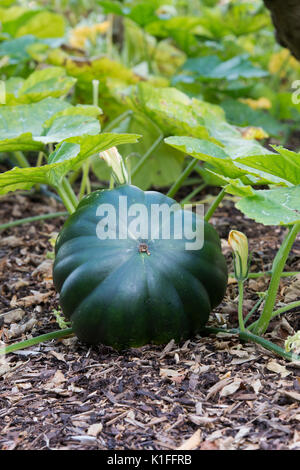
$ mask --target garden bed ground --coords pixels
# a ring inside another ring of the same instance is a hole
[[[254,344],[241,344],[235,336],[213,336],[197,338],[180,345],[170,343],[166,346],[148,346],[119,353],[103,346],[90,348],[80,343],[74,338],[46,343],[9,355],[0,366],[0,449],[176,449],[189,439],[186,448],[207,449],[300,449],[300,368],[281,359]],[[16,227],[1,233],[0,244],[0,314],[11,312],[0,316],[0,340],[12,342],[58,329],[53,312],[59,306],[58,297],[52,285],[51,270],[52,261],[46,254],[53,251],[50,240],[60,229],[64,221],[60,218]],[[245,219],[233,206],[232,201],[225,200],[212,220],[222,239],[224,252],[230,265],[231,255],[226,241],[229,230],[235,228],[247,234],[253,254],[252,271],[269,270],[285,229],[261,226]],[[7,195],[1,200],[0,217],[2,223],[13,219],[64,209],[53,199],[35,196],[34,204],[28,195]],[[211,317],[210,324],[237,326],[237,286],[233,281],[228,287],[226,298]],[[282,345],[287,336],[300,329],[299,308],[272,322],[267,338]],[[300,279],[286,278],[282,280],[278,305],[299,299]],[[248,281],[246,287],[245,314],[257,301],[257,293],[266,290],[267,278]],[[293,247],[287,270],[300,269],[300,238]]]

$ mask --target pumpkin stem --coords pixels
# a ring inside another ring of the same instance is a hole
[[[145,243],[140,243],[139,246],[139,253],[145,253],[149,256],[150,254],[150,250],[149,252],[148,245]]]

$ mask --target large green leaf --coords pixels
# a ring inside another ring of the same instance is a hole
[[[257,222],[266,225],[288,225],[298,223],[300,222],[300,185],[289,188],[279,188],[268,190],[263,190],[255,191],[255,195],[241,199],[235,206],[244,213],[248,217],[253,219]]]
[[[262,155],[250,156],[236,159],[236,163],[241,169],[248,170],[255,174],[262,175],[260,174],[266,175],[275,176],[275,182],[280,181],[288,185],[293,184],[300,184],[300,154],[281,147],[272,146],[279,153],[270,155]]]
[[[255,110],[246,104],[233,99],[228,99],[223,101],[221,105],[225,112],[226,118],[230,124],[241,126],[254,126],[263,128],[267,133],[273,136],[277,136],[281,133],[286,130],[286,125],[280,122],[268,112],[261,110]]]
[[[20,37],[26,35],[31,34],[39,38],[53,38],[60,37],[64,36],[65,30],[65,21],[62,15],[57,14],[49,11],[42,11],[28,19],[28,21],[22,23],[16,32],[16,37]]]
[[[67,94],[76,82],[74,78],[67,76],[64,68],[58,67],[49,67],[34,72],[25,80],[19,78],[17,83],[14,76],[6,82],[7,89],[6,98],[6,104],[8,105],[28,103],[36,102],[49,97],[57,98]]]
[[[190,70],[195,74],[198,79],[216,79],[236,80],[239,78],[257,78],[267,76],[269,73],[253,65],[248,59],[247,55],[236,56],[226,61],[222,62],[216,55],[197,58],[189,58],[182,68],[185,70]]]
[[[205,126],[205,122],[201,113],[194,111],[192,102],[188,96],[173,88],[155,88],[146,83],[139,83],[136,87],[125,90],[114,90],[117,98],[133,109],[143,113],[156,123],[165,135],[179,134],[184,135],[192,135],[203,138],[209,138],[209,134]]]
[[[151,2],[143,0],[140,0],[135,2],[129,1],[122,3],[115,1],[107,1],[99,0],[98,2],[103,8],[105,13],[113,13],[118,15],[127,17],[139,24],[140,26],[144,26],[149,23],[157,19],[156,11],[159,6],[163,3],[161,0],[151,0]]]
[[[0,45],[0,57],[7,56],[10,64],[16,64],[22,61],[29,60],[30,56],[27,50],[29,46],[35,43],[36,39],[33,35],[28,35],[21,38],[3,41]]]
[[[112,94],[122,103],[137,111],[142,112],[158,125],[165,136],[175,135],[182,136],[189,136],[211,141],[223,147],[227,154],[232,158],[246,155],[269,154],[272,153],[263,147],[255,140],[250,140],[242,138],[242,133],[238,129],[226,122],[225,114],[221,107],[209,103],[195,98],[191,99],[185,94],[174,88],[154,88],[150,85],[146,83],[141,83],[132,88],[115,88],[111,90]]]
[[[18,189],[23,189],[27,190],[37,183],[42,183],[51,185],[55,187],[59,187],[63,176],[80,163],[94,154],[118,145],[131,142],[136,142],[139,136],[131,134],[118,134],[108,133],[104,134],[70,138],[58,145],[55,151],[49,157],[48,164],[38,167],[21,168],[15,167],[11,170],[4,173],[0,174],[0,194],[5,194],[10,191],[14,191]]]
[[[208,141],[189,137],[181,137],[173,136],[165,139],[165,142],[169,145],[185,153],[186,154],[203,161],[209,162],[223,176],[231,178],[238,178],[246,174],[246,172],[236,167],[228,154],[220,146]]]
[[[191,16],[176,16],[172,18],[164,20],[158,20],[151,23],[146,26],[145,30],[152,35],[165,38],[173,38],[177,45],[186,53],[192,53],[197,50],[198,44],[195,35],[198,34],[209,36],[211,35],[206,29],[202,27],[200,18]]]
[[[0,151],[17,150],[35,150],[40,147],[40,143],[52,143],[61,141],[68,137],[85,134],[96,134],[100,132],[100,125],[98,120],[94,117],[88,116],[83,110],[82,115],[78,113],[78,109],[73,107],[68,102],[53,98],[47,98],[37,103],[15,106],[5,106],[0,109]],[[61,113],[69,109],[67,116]],[[75,109],[73,117],[71,114],[71,109]],[[54,119],[48,120],[57,117]]]
[[[237,3],[229,2],[220,8],[219,6],[213,9],[204,8],[202,9],[201,24],[209,33],[211,37],[218,39],[224,38],[226,35],[232,34],[236,37],[255,32],[266,26],[270,23],[269,15],[265,12],[261,13],[259,10],[261,6],[250,2]]]

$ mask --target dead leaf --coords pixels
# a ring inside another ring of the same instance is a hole
[[[8,339],[10,339],[21,336],[24,332],[31,331],[37,322],[36,318],[32,317],[34,318],[30,318],[27,322],[22,325],[18,323],[12,323],[10,326],[9,330],[5,331],[5,334]]]
[[[294,279],[292,283],[289,285],[285,291],[284,300],[285,303],[291,303],[291,302],[299,300],[300,282],[300,274],[298,274]]]
[[[51,292],[42,293],[36,291],[32,291],[34,295],[27,296],[17,300],[16,305],[28,307],[29,306],[36,304],[44,303],[48,299],[51,294]]]
[[[191,450],[195,449],[200,445],[201,441],[201,431],[199,428],[193,435],[179,446],[176,450]]]
[[[58,352],[53,350],[54,351],[50,351],[50,354],[56,358],[57,359],[63,362],[66,362],[63,354],[59,353]]]
[[[242,380],[240,379],[233,379],[235,380],[231,383],[223,387],[220,393],[220,397],[225,397],[231,395],[236,392],[239,388],[242,382]]]
[[[250,385],[253,389],[256,394],[261,390],[262,386],[261,381],[258,379],[252,381],[251,380]]]
[[[217,445],[216,441],[212,441],[206,440],[200,444],[200,450],[219,450],[219,446]]]
[[[64,383],[66,380],[66,379],[63,373],[59,370],[57,370],[52,378],[44,385],[44,389],[49,390],[57,391],[57,387]],[[58,388],[59,391],[61,392],[63,389]]]
[[[267,369],[273,372],[280,374],[281,377],[283,378],[291,374],[291,372],[286,369],[286,367],[281,365],[274,360],[270,360],[266,366]]]
[[[216,417],[211,417],[194,415],[190,414],[191,415],[188,415],[190,421],[197,425],[208,425],[218,420],[218,418]]]
[[[14,323],[20,321],[23,317],[25,313],[25,311],[19,308],[18,308],[5,313],[3,316],[4,320],[4,323],[7,324]]]
[[[0,246],[4,246],[12,248],[17,247],[23,245],[24,242],[22,238],[19,238],[13,235],[4,238],[0,238]]]
[[[181,371],[170,369],[162,369],[164,368],[160,369],[160,376],[168,379],[172,381],[177,383],[181,383],[185,378],[185,376],[186,374]]]
[[[53,260],[49,259],[45,259],[32,273],[33,278],[39,274],[41,274],[43,278],[48,278],[48,279],[52,278],[53,262]]]

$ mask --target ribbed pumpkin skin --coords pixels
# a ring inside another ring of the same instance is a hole
[[[120,195],[127,196],[128,204],[138,203],[148,205],[166,203],[171,206],[175,201],[157,192],[145,192],[133,186],[124,185],[112,190],[96,191],[81,201],[75,213],[70,216],[58,237],[55,248],[56,256],[53,272],[53,278],[56,289],[60,292],[60,302],[64,315],[71,320],[74,331],[81,341],[91,344],[101,343],[118,349],[141,346],[150,343],[160,344],[166,343],[171,339],[178,341],[192,337],[199,332],[208,319],[209,314],[223,299],[227,284],[227,269],[225,259],[221,252],[220,240],[216,231],[210,224],[205,223],[204,232],[204,245],[202,250],[185,250],[184,240],[123,240],[99,239],[96,234],[96,227],[99,221],[96,211],[99,205],[105,203],[116,204]],[[145,252],[140,252],[140,242],[147,243],[150,256]]]

